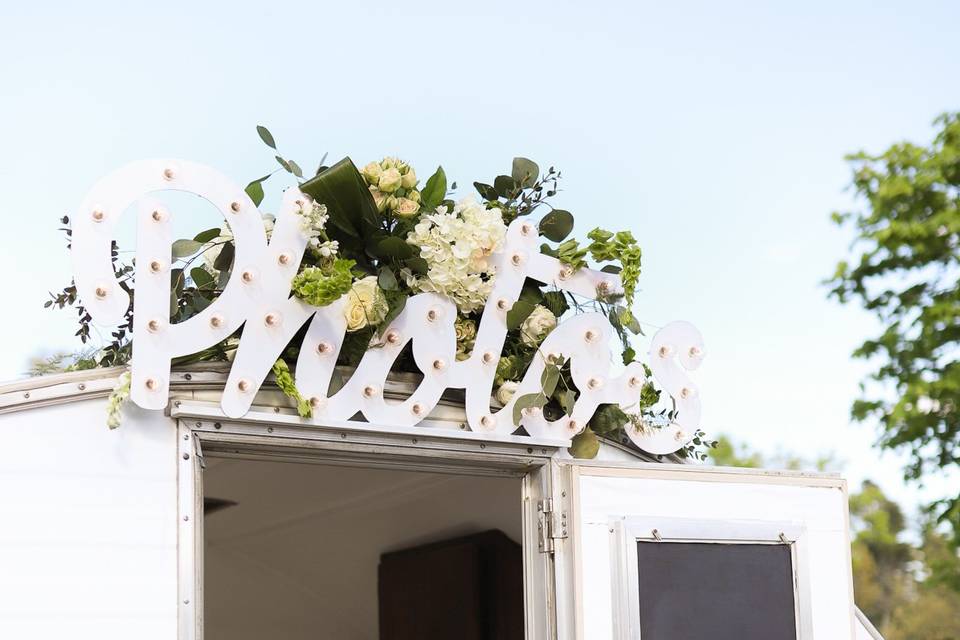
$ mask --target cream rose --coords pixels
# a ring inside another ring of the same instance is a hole
[[[347,332],[354,332],[371,325],[379,324],[385,317],[388,311],[388,304],[384,295],[378,285],[376,276],[369,276],[355,282],[348,294],[349,298],[344,313],[347,323]]]
[[[537,346],[557,325],[557,318],[550,310],[541,305],[536,305],[534,309],[521,325],[521,338],[524,343],[531,346]]]
[[[505,381],[497,390],[495,397],[498,402],[505,406],[509,403],[512,397],[516,392],[519,386],[519,383],[512,381]]]
[[[407,198],[398,198],[395,206],[393,210],[396,215],[403,217],[409,217],[414,215],[419,211],[420,205],[416,202]]]
[[[362,173],[369,185],[377,185],[382,172],[382,168],[378,162],[370,162],[362,169]]]
[[[406,189],[412,189],[417,183],[417,178],[414,170],[412,167],[408,167],[408,171],[402,176],[401,183],[402,187]]]
[[[395,168],[389,168],[381,173],[379,177],[378,184],[379,190],[388,193],[392,193],[401,187],[402,177],[399,171]]]
[[[377,209],[380,213],[384,212],[387,206],[387,196],[382,192],[377,189],[373,186],[369,188],[372,196],[375,202]]]

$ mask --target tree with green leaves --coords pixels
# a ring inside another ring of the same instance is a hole
[[[960,240],[960,112],[938,117],[936,137],[928,147],[899,142],[877,156],[862,151],[848,157],[853,169],[852,188],[862,205],[858,210],[832,214],[836,224],[853,229],[855,258],[839,263],[830,281],[830,295],[843,303],[857,302],[879,319],[883,331],[860,344],[853,355],[877,366],[861,386],[861,397],[854,402],[851,414],[856,421],[877,421],[881,430],[879,447],[907,452],[911,458],[904,474],[908,480],[920,480],[927,474],[960,468]],[[932,505],[941,520],[949,520],[960,539],[960,493]]]

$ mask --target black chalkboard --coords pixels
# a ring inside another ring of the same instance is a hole
[[[796,618],[791,551],[789,546],[778,544],[717,544],[638,541],[640,623],[642,640],[796,640]]]

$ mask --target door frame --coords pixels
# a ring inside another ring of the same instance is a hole
[[[525,632],[526,640],[551,640],[557,637],[557,605],[554,554],[540,550],[543,521],[542,505],[563,500],[556,455],[567,447],[567,441],[521,436],[476,433],[466,429],[452,430],[448,421],[431,426],[429,419],[417,427],[392,427],[354,421],[330,421],[318,426],[275,408],[255,408],[240,418],[225,418],[217,402],[186,400],[173,401],[169,414],[177,421],[178,461],[178,640],[203,640],[203,480],[204,456],[210,456],[374,468],[384,468],[465,475],[492,475],[516,477],[522,480],[520,503],[522,513]]]
[[[579,525],[582,515],[580,496],[580,480],[582,476],[649,479],[701,482],[766,484],[836,489],[842,493],[844,504],[849,500],[847,482],[837,473],[721,467],[687,464],[671,464],[568,459],[559,461],[559,482],[563,499],[562,508],[569,514],[571,535],[563,553],[557,552],[555,559],[558,639],[585,640],[582,593],[584,589],[582,539]],[[804,638],[808,635],[811,624],[809,609],[804,601],[809,601],[810,586],[805,577],[801,577],[797,590],[801,598],[801,607],[797,609],[798,623]],[[795,546],[795,559],[798,566],[810,562],[803,529],[796,530],[796,523],[781,523],[785,527],[789,526],[788,537],[795,536],[801,541],[800,547]],[[850,540],[849,513],[846,509],[843,525],[845,539]],[[846,588],[850,602],[854,603],[852,577],[849,573]],[[850,613],[850,639],[855,637],[854,606]],[[845,549],[845,564],[850,567],[851,559],[849,545]]]

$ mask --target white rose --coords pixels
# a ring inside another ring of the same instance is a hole
[[[408,217],[417,213],[420,207],[419,203],[407,198],[398,198],[395,206],[393,210],[396,215],[403,217]]]
[[[519,383],[512,381],[505,381],[497,390],[495,397],[497,401],[503,405],[507,405],[519,387]]]
[[[344,313],[347,323],[347,331],[355,332],[369,325],[376,325],[384,319],[388,310],[388,305],[386,299],[378,285],[376,276],[369,276],[355,282],[348,294],[349,298]]]
[[[399,171],[395,168],[390,168],[386,170],[379,176],[378,185],[379,190],[388,193],[392,193],[401,186],[402,177]]]
[[[411,167],[409,167],[407,172],[402,176],[401,183],[403,188],[408,189],[412,189],[417,183],[417,178],[414,169]]]
[[[376,162],[370,162],[362,169],[362,173],[369,185],[377,185],[382,172],[380,164]]]
[[[531,346],[537,346],[557,325],[557,318],[550,310],[541,305],[536,305],[534,309],[521,325],[521,338],[524,343]]]
[[[378,211],[381,213],[386,209],[387,203],[387,196],[382,192],[377,189],[373,186],[369,188],[372,196],[375,202]]]

